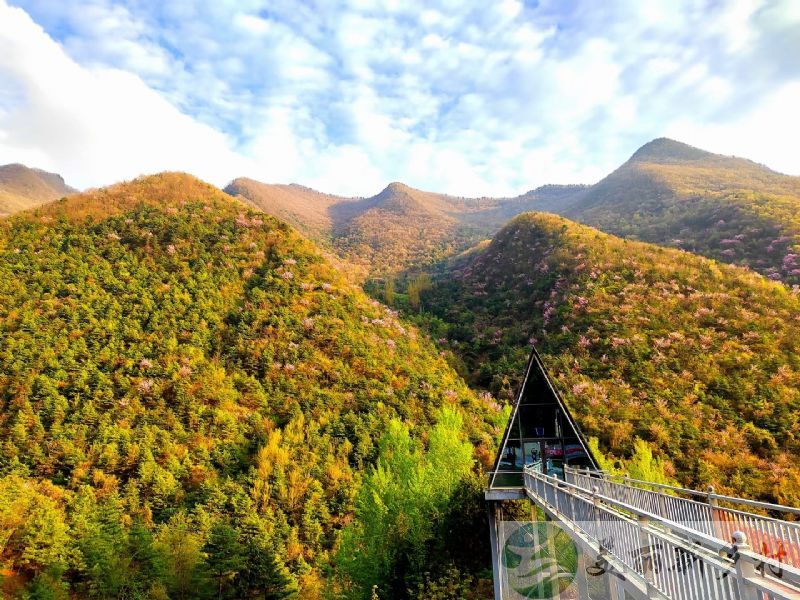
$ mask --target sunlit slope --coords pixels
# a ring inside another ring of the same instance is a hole
[[[20,164],[9,164],[0,166],[0,216],[17,212],[75,193],[74,189],[66,185],[62,176],[37,169],[32,169]]]
[[[438,335],[464,360],[474,382],[510,399],[522,373],[531,340],[537,344],[585,433],[599,438],[604,449],[617,456],[627,456],[637,436],[647,441],[669,460],[676,476],[687,485],[717,484],[723,490],[797,505],[800,497],[800,298],[786,287],[740,268],[725,265],[685,252],[618,238],[552,215],[530,213],[515,218],[482,250],[466,254],[424,299],[426,307],[443,320]]]
[[[363,471],[376,460],[377,441],[392,418],[402,418],[417,441],[424,438],[439,406],[453,406],[465,415],[465,432],[486,457],[493,442],[488,423],[497,413],[477,399],[417,330],[346,282],[312,245],[286,225],[247,206],[210,185],[183,174],[166,173],[71,197],[0,222],[0,513],[20,510],[20,532],[35,527],[37,518],[58,529],[60,536],[42,544],[54,562],[62,548],[73,590],[82,590],[99,575],[90,569],[91,530],[82,519],[105,519],[126,537],[130,523],[142,523],[149,535],[181,535],[200,548],[217,521],[257,528],[304,591],[318,589],[343,526],[351,521]],[[48,567],[44,558],[31,564],[21,543],[6,547],[8,567],[28,578]],[[20,484],[53,509],[46,516],[9,504]],[[109,540],[111,552],[124,554],[126,547]],[[199,574],[206,559],[193,555]]]
[[[793,283],[800,283],[800,259],[796,256],[800,245],[800,178],[781,174],[748,160],[714,154],[662,137],[643,146],[623,165],[604,179],[560,206],[536,208],[554,212],[618,235],[680,248],[725,262],[745,265],[773,279]]]
[[[238,197],[259,209],[289,223],[316,241],[321,242],[330,241],[333,225],[330,209],[333,205],[348,199],[322,193],[296,184],[286,185],[262,183],[248,178],[237,178],[224,189],[229,194]]]

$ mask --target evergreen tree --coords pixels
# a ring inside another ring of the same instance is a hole
[[[232,581],[244,564],[243,549],[238,539],[238,532],[225,522],[217,522],[212,529],[208,540],[202,549],[207,555],[207,569],[210,576],[215,582],[218,600],[229,597],[232,590]]]
[[[279,562],[273,550],[263,542],[252,536],[245,542],[243,550],[243,562],[242,567],[237,576],[237,583],[238,597],[268,600],[280,600],[294,596],[296,592],[291,578],[285,573],[285,569]]]

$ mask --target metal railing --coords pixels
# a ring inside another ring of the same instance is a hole
[[[527,467],[524,472],[525,491],[532,500],[548,510],[567,527],[595,546],[601,557],[607,556],[622,568],[619,577],[637,581],[642,597],[688,600],[800,600],[800,570],[778,564],[757,554],[747,544],[745,535],[737,531],[736,543],[730,544],[693,527],[693,522],[681,523],[603,493],[602,488],[593,484],[604,481],[592,476],[589,488],[574,482],[560,480]],[[620,491],[612,488],[604,491]]]
[[[740,510],[719,504],[738,504],[789,516],[800,516],[800,509],[717,494],[711,489],[706,492],[609,475],[604,473],[567,468],[565,470],[565,480],[587,490],[597,488],[600,493],[669,520],[703,532],[724,542],[729,542],[736,531],[745,533],[754,552],[780,563],[800,568],[800,522],[792,522]],[[685,497],[693,496],[703,501]]]

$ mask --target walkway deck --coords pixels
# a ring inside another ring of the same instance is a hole
[[[630,480],[616,481],[610,477],[594,472],[566,469],[564,481],[527,467],[524,473],[524,492],[568,533],[584,552],[597,556],[593,571],[613,574],[629,597],[677,600],[800,600],[800,524],[732,508],[732,504],[746,505],[757,510],[799,518],[800,510],[735,498]],[[705,496],[705,503],[684,496]]]

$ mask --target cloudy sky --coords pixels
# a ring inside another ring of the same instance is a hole
[[[797,0],[668,0],[607,2],[563,0],[315,0],[196,0],[0,0],[0,163],[19,162],[60,172],[76,187],[96,186],[161,170],[185,170],[220,185],[241,174],[272,182],[299,182],[329,192],[370,196],[395,179],[423,189],[473,196],[515,194],[545,183],[594,182],[627,158],[638,146],[655,137],[668,136],[718,153],[743,155],[790,174],[800,174],[800,5]]]

